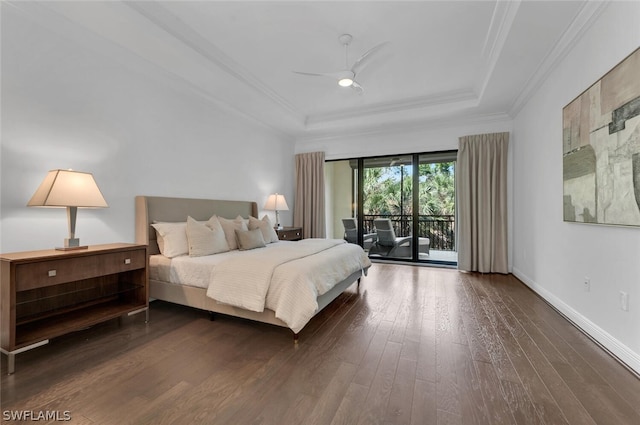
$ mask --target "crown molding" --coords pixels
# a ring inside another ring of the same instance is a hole
[[[413,133],[428,130],[440,129],[472,125],[489,124],[511,122],[512,118],[506,113],[502,113],[479,114],[471,114],[465,115],[457,114],[445,117],[432,117],[428,119],[416,119],[409,121],[401,122],[397,122],[390,124],[379,124],[375,126],[364,127],[348,130],[338,130],[311,132],[307,132],[301,135],[296,139],[296,143],[307,143],[311,142],[343,140],[347,138],[382,135],[399,135]]]
[[[126,2],[127,5],[154,24],[225,72],[272,102],[299,122],[304,122],[304,116],[298,112],[296,107],[281,96],[256,77],[242,67],[217,47],[157,2]]]
[[[429,107],[449,105],[450,106],[458,105],[462,107],[468,107],[470,104],[477,105],[478,99],[475,93],[471,90],[460,90],[447,92],[426,96],[416,97],[405,99],[399,101],[385,102],[363,107],[358,107],[323,113],[315,114],[307,116],[305,123],[305,129],[310,130],[331,123],[369,117],[382,114],[390,114],[406,112],[410,110],[417,110]]]
[[[515,117],[533,96],[552,72],[566,56],[569,51],[574,47],[584,34],[601,14],[611,1],[607,0],[605,1],[586,1],[572,22],[562,35],[554,46],[547,54],[541,63],[524,85],[522,90],[509,109],[509,115]]]
[[[478,98],[482,99],[487,86],[490,80],[505,44],[518,11],[520,6],[521,0],[515,0],[511,1],[497,1],[495,5],[494,12],[487,32],[487,36],[482,51],[482,57],[485,58],[481,66],[476,90],[478,94]]]

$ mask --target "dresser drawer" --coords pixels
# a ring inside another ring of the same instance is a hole
[[[294,228],[285,228],[277,230],[277,233],[280,240],[286,240],[297,241],[302,239],[302,228],[298,228],[292,227]]]
[[[16,266],[16,291],[21,291],[101,276],[142,268],[146,267],[146,249],[125,251],[88,256],[84,256],[36,262],[28,264],[20,264]]]
[[[114,253],[97,255],[96,258],[98,265],[98,275],[104,275],[117,273],[130,270],[140,269],[146,267],[146,249],[137,249],[139,250],[123,251]]]

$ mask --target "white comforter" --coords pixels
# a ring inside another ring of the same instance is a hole
[[[255,311],[262,311],[266,308],[273,310],[277,318],[283,321],[297,334],[313,316],[318,308],[317,297],[327,292],[335,285],[356,271],[363,271],[372,264],[361,247],[341,240],[307,239],[297,242],[279,242],[256,250],[218,254],[212,256],[191,258],[187,257],[174,258],[171,262],[171,282],[187,283],[182,277],[189,276],[202,283],[196,285],[204,287],[205,276],[208,277],[207,295],[219,302],[236,306]]]
[[[265,307],[267,292],[276,267],[289,262],[310,256],[344,243],[344,241],[333,239],[307,239],[295,244],[279,244],[268,250],[257,250],[248,251],[242,256],[231,259],[220,264],[212,271],[210,283],[207,292],[207,296],[223,303],[262,313]],[[295,271],[306,272],[306,269],[296,269]]]

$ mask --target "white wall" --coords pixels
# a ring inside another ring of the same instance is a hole
[[[5,252],[51,248],[60,245],[68,233],[64,209],[27,208],[26,204],[48,171],[57,167],[92,172],[109,205],[108,209],[78,211],[76,235],[83,244],[134,242],[134,197],[138,194],[248,200],[256,200],[261,208],[269,194],[278,191],[293,203],[293,141],[224,109],[161,72],[149,74],[149,64],[121,61],[128,55],[113,58],[113,51],[107,56],[89,49],[65,32],[40,26],[13,7],[2,7],[2,85],[0,251]],[[293,211],[282,213],[281,220],[286,226],[291,224]]]
[[[562,163],[562,108],[597,80],[640,45],[640,2],[612,2],[605,10],[560,63],[514,120],[513,142],[514,196],[513,200],[514,220],[513,272],[519,277],[634,369],[640,372],[640,228],[580,224],[563,222]],[[629,312],[620,310],[619,290],[629,293]],[[583,283],[585,276],[591,279],[591,292],[584,292]]]
[[[458,148],[458,138],[467,135],[510,131],[512,126],[510,117],[505,116],[500,118],[478,119],[478,122],[460,121],[437,123],[437,122],[403,128],[392,128],[364,134],[349,134],[327,137],[310,137],[298,140],[296,144],[296,153],[320,151],[324,151],[327,160],[338,159],[356,158],[362,156],[375,156],[393,154],[454,150]]]

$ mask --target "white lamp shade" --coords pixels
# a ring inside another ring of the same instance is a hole
[[[284,195],[276,193],[269,196],[264,206],[264,210],[277,211],[288,211],[289,209]]]
[[[51,169],[26,206],[59,207],[76,207],[99,208],[108,207],[106,202],[91,173],[81,172],[70,170],[52,170]]]

